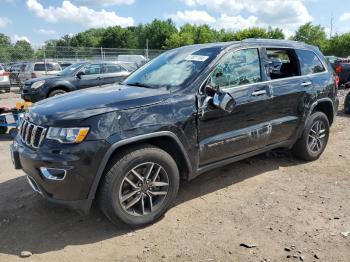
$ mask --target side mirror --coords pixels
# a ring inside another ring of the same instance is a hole
[[[226,112],[230,113],[233,112],[234,109],[236,105],[236,101],[235,100],[231,95],[231,94],[224,92],[216,92],[213,98],[213,104],[214,106],[223,110]]]
[[[81,71],[77,73],[76,77],[79,79],[81,79],[81,75],[82,76],[86,74],[82,71]]]

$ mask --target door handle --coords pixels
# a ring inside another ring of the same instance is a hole
[[[267,94],[267,91],[265,90],[257,90],[259,91],[254,91],[252,94],[252,96],[259,96]]]
[[[301,85],[305,87],[308,86],[312,85],[312,82],[310,81],[306,82],[303,82]]]
[[[97,77],[97,80],[101,80],[101,77]]]

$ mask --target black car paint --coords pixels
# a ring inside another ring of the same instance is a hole
[[[39,149],[32,149],[23,144],[18,136],[12,148],[19,153],[23,170],[33,178],[41,189],[46,198],[77,208],[86,212],[95,196],[100,180],[104,173],[110,157],[122,147],[141,142],[154,143],[165,140],[173,146],[168,151],[175,151],[183,179],[191,179],[208,170],[278,147],[290,147],[299,137],[304,127],[307,118],[319,103],[330,103],[334,116],[338,105],[332,68],[318,75],[275,81],[269,81],[265,70],[266,62],[263,51],[265,46],[306,49],[311,50],[324,60],[323,56],[317,49],[300,43],[261,41],[246,41],[233,43],[202,45],[220,47],[217,57],[184,89],[173,92],[163,89],[152,89],[132,86],[112,85],[101,88],[93,88],[48,99],[35,105],[29,112],[28,120],[42,126],[60,126],[69,127],[78,126],[91,128],[86,141],[77,145],[63,145],[55,141],[45,140]],[[202,87],[210,73],[223,55],[232,50],[251,47],[258,48],[261,52],[262,78],[263,82],[227,91],[231,93],[236,100],[237,106],[231,114],[213,107],[201,108],[205,95],[202,91]],[[42,177],[37,167],[42,166],[68,169],[68,176],[72,176],[71,181],[51,182]],[[252,97],[252,92],[263,89],[267,91],[263,96]],[[311,85],[303,86],[303,82],[311,82]]]
[[[21,91],[21,96],[25,101],[36,102],[40,101],[47,98],[52,91],[59,89],[69,92],[91,87],[120,82],[124,80],[125,76],[104,77],[100,74],[96,75],[90,75],[79,77],[78,78],[77,73],[84,67],[90,63],[80,63],[79,66],[68,75],[47,76],[45,77],[37,78],[26,81]],[[45,80],[44,85],[36,89],[31,88],[32,84],[41,80]]]

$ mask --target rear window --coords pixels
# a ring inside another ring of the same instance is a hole
[[[104,73],[115,73],[119,72],[124,71],[122,67],[120,65],[112,64],[105,64],[104,67]]]
[[[0,64],[0,70],[4,70],[2,66]]]
[[[61,69],[59,65],[54,63],[46,63],[46,67],[44,63],[42,64],[35,64],[34,69],[34,71],[60,71]]]
[[[318,73],[326,71],[322,63],[315,53],[311,51],[303,50],[296,50],[296,51],[300,64],[301,71],[302,75],[306,75]]]
[[[34,69],[34,71],[46,71],[45,64],[35,64]]]

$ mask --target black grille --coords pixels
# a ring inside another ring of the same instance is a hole
[[[38,126],[27,121],[28,120],[23,120],[23,121],[20,128],[20,135],[22,140],[25,144],[34,148],[38,148],[43,140],[45,136],[46,132],[46,128]]]

